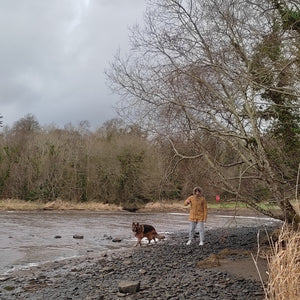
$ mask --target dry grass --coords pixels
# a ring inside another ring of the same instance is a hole
[[[197,267],[202,269],[206,269],[213,268],[220,266],[220,261],[218,255],[215,254],[211,254],[210,256],[202,260],[197,262]]]
[[[16,199],[2,199],[0,202],[0,210],[75,210],[108,211],[115,211],[123,209],[119,206],[90,201],[88,202],[84,202],[66,201],[61,199],[57,199],[54,201],[45,202],[39,201],[28,201]],[[140,211],[148,211],[159,212],[173,210],[187,210],[188,208],[183,206],[183,201],[177,202],[173,202],[163,201],[161,202],[152,202],[145,205],[145,207],[140,209]]]
[[[49,202],[44,205],[44,209],[51,210],[49,209],[58,210],[81,210],[100,211],[114,211],[121,210],[121,207],[114,205],[110,204],[106,204],[95,202],[78,202],[64,201],[60,199],[51,202]]]
[[[161,201],[150,202],[146,204],[144,208],[140,210],[147,211],[162,211],[166,210],[189,211],[189,207],[185,206],[184,205],[184,200],[179,201],[163,200],[159,200]],[[240,203],[236,204],[235,202],[217,203],[213,203],[209,202],[208,204],[208,208],[211,209],[247,209],[247,207],[244,203]]]
[[[174,202],[162,201],[160,202],[151,202],[147,203],[143,209],[141,210],[146,211],[156,211],[173,210],[186,210],[187,208],[183,206],[183,201]]]
[[[230,249],[226,248],[222,250],[218,253],[218,257],[221,259],[223,259],[231,255],[249,255],[251,251],[250,250],[234,249]]]
[[[15,199],[3,199],[1,200],[0,201],[0,210],[25,210],[23,211],[30,210],[35,210],[42,209],[43,204],[42,203],[38,201],[33,201],[35,202],[21,200]]]
[[[299,199],[297,200],[291,202],[291,203],[299,216],[300,216],[300,200]]]
[[[0,201],[0,210],[20,210],[24,211],[29,210],[79,210],[102,211],[117,211],[122,209],[118,206],[109,204],[105,204],[96,202],[84,202],[84,203],[69,201],[64,201],[60,199],[53,201],[45,203],[40,201],[27,201],[15,199],[4,199]]]
[[[197,262],[197,267],[202,268],[213,268],[217,267],[221,265],[221,260],[223,263],[223,260],[227,258],[231,255],[249,255],[250,251],[246,250],[236,249],[230,249],[226,248],[222,250],[217,254],[212,254],[206,258]]]
[[[122,207],[111,204],[106,204],[98,202],[92,201],[85,202],[69,201],[58,199],[54,201],[50,201],[46,203],[41,201],[28,201],[17,199],[0,199],[0,210],[42,210],[46,209],[61,210],[83,210],[102,211],[100,210],[108,211],[112,211],[121,210]],[[183,200],[181,201],[174,201],[162,200],[148,203],[143,207],[138,208],[140,212],[165,212],[170,211],[185,212],[189,212],[189,207],[185,207],[183,204]],[[208,203],[208,207],[211,211],[215,209],[218,210],[225,210],[223,209],[233,210],[237,209],[240,211],[250,211],[242,203],[239,207],[234,203],[226,203],[222,204]]]
[[[278,241],[272,245],[272,253],[268,260],[269,262],[269,278],[266,293],[266,300],[300,300],[300,231],[293,231],[288,225],[284,225],[279,235]]]

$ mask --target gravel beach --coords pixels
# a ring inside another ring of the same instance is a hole
[[[124,251],[117,251],[104,254],[53,262],[8,274],[0,277],[0,299],[123,299],[199,299],[203,300],[214,299],[231,300],[264,299],[263,288],[250,253],[256,256],[259,230],[261,239],[266,230],[270,231],[274,228],[256,227],[234,227],[206,231],[206,241],[203,247],[199,246],[197,237],[192,245],[188,246],[185,244],[188,238],[187,232],[178,232],[169,236],[166,240],[160,241],[156,244],[145,245]],[[123,280],[139,284],[135,292],[128,293],[120,292],[120,284]],[[263,279],[266,280],[266,260],[260,259],[259,265]]]

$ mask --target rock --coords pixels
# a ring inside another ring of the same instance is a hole
[[[105,267],[103,267],[102,271],[105,272],[109,273],[110,272],[114,271],[114,268],[107,266]]]
[[[83,235],[79,234],[74,234],[73,237],[75,239],[82,239],[85,237]]]
[[[126,294],[119,292],[117,294],[118,297],[126,297]]]
[[[77,268],[73,268],[69,271],[74,272],[78,272],[78,269]]]
[[[140,289],[140,282],[138,281],[131,281],[123,280],[119,282],[118,287],[120,293],[134,293],[139,291]]]
[[[13,286],[5,286],[4,289],[8,291],[11,291],[15,289],[15,287]]]
[[[122,209],[126,211],[133,212],[135,212],[140,209],[136,207],[123,207]]]
[[[104,233],[103,237],[108,240],[112,240],[112,237],[105,234]]]
[[[124,265],[130,265],[132,262],[132,260],[130,259],[125,259],[123,262]]]
[[[118,238],[114,238],[113,237],[112,242],[121,242],[122,240]]]
[[[0,279],[1,282],[5,281],[12,278],[12,277],[1,276]]]

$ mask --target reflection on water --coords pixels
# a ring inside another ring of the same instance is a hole
[[[0,249],[1,253],[0,262],[0,274],[16,268],[39,264],[44,262],[84,255],[95,255],[103,253],[110,250],[131,247],[135,244],[135,239],[131,231],[131,222],[147,223],[153,225],[159,233],[164,233],[168,238],[168,233],[179,231],[187,231],[189,226],[188,214],[184,213],[140,213],[118,212],[99,212],[77,211],[68,212],[46,211],[35,212],[0,212]],[[272,224],[274,220],[267,218],[245,217],[236,217],[221,215],[209,215],[206,225],[206,229],[210,229],[229,226],[248,226],[255,225]],[[82,239],[74,239],[73,234],[79,234],[85,237]],[[122,242],[114,242],[113,239],[118,239]]]

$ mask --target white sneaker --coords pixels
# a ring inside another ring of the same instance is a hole
[[[187,245],[190,245],[191,244],[191,240],[187,240],[189,241],[185,244]]]
[[[202,241],[200,241],[199,246],[203,246],[204,244],[204,242]]]

